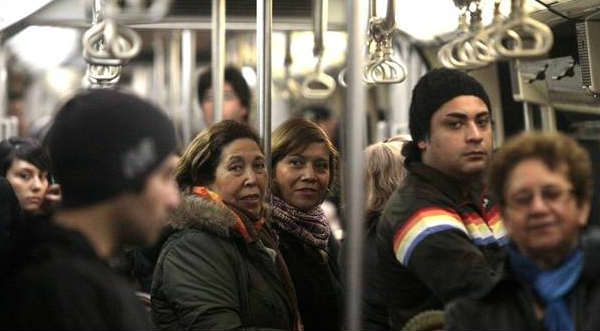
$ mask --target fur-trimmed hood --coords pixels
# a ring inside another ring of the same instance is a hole
[[[169,215],[169,224],[176,229],[180,229],[193,228],[212,233],[220,237],[229,238],[238,233],[234,227],[236,219],[231,210],[213,201],[208,200],[193,194],[188,194],[183,196],[180,205]]]

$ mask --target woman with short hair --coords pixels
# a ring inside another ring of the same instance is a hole
[[[313,122],[302,119],[292,119],[283,123],[273,132],[272,139],[273,208],[272,213],[274,226],[280,238],[280,248],[289,268],[297,293],[299,310],[306,330],[338,330],[342,329],[343,306],[342,289],[339,268],[337,262],[339,245],[331,233],[331,229],[323,211],[320,206],[335,181],[338,153],[324,131]]]
[[[301,328],[293,285],[287,271],[287,267],[279,251],[275,235],[265,217],[264,194],[268,176],[258,136],[246,125],[230,120],[226,120],[210,126],[196,137],[187,148],[180,160],[176,172],[176,177],[185,198],[172,216],[170,223],[175,229],[163,245],[154,273],[152,288],[152,318],[158,329],[167,330],[223,330],[252,328],[265,329],[297,330]]]
[[[597,266],[600,237],[596,232],[582,240],[582,230],[586,224],[590,205],[592,169],[589,154],[571,138],[561,133],[530,133],[522,134],[508,141],[495,155],[489,173],[490,188],[499,199],[501,215],[511,241],[507,248],[508,256],[505,269],[498,282],[490,289],[482,289],[479,298],[464,298],[451,303],[446,309],[446,327],[450,330],[489,330],[493,329],[516,330],[593,330],[600,328],[600,321],[596,312],[600,309],[600,271]]]

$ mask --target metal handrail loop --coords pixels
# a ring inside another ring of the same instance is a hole
[[[405,66],[393,57],[393,37],[397,29],[395,18],[395,0],[388,0],[388,4],[385,18],[377,17],[372,9],[369,20],[368,31],[369,39],[373,42],[375,42],[375,46],[367,63],[363,72],[363,76],[366,83],[383,84],[391,84],[403,82],[406,78],[407,74],[407,70]],[[375,0],[371,1],[371,9],[376,6]]]
[[[304,97],[308,99],[324,99],[330,96],[335,91],[336,85],[336,80],[323,72],[322,66],[322,62],[324,50],[324,40],[327,30],[328,8],[328,0],[314,0],[314,8],[316,9],[313,17],[314,31],[314,43],[313,54],[317,59],[317,63],[314,72],[308,75],[303,82],[301,86],[301,92]]]
[[[495,50],[502,56],[509,58],[519,58],[536,57],[546,54],[552,47],[554,38],[552,31],[548,26],[530,17],[525,13],[523,0],[512,0],[511,13],[508,20],[504,22],[502,26],[494,37]],[[514,35],[510,36],[508,31],[512,31],[518,34],[521,43],[512,43],[512,45],[505,43],[507,36],[512,40],[515,40]],[[531,45],[524,42],[526,40],[534,40]]]
[[[110,19],[106,19],[94,25],[84,33],[82,40],[83,52],[84,57],[91,63],[114,65],[122,65],[137,55],[141,49],[142,41],[139,35],[131,29],[123,26],[118,26],[114,20]]]

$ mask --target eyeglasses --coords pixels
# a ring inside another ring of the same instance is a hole
[[[571,188],[564,188],[557,186],[551,186],[543,186],[539,191],[539,193],[546,206],[556,206],[564,203],[573,196],[574,190]],[[535,190],[522,190],[513,195],[509,196],[507,199],[507,206],[517,210],[525,210],[529,208],[534,200],[535,195],[538,194]]]

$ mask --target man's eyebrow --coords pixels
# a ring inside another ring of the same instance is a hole
[[[450,117],[459,119],[464,120],[468,119],[468,116],[466,114],[455,112],[451,113],[449,113],[444,116],[446,117]]]
[[[445,115],[447,117],[451,117],[463,120],[467,120],[469,118],[468,115],[465,114],[460,112],[452,112]],[[490,113],[487,111],[483,111],[476,114],[475,113],[475,118],[480,118],[486,116],[490,116]]]

